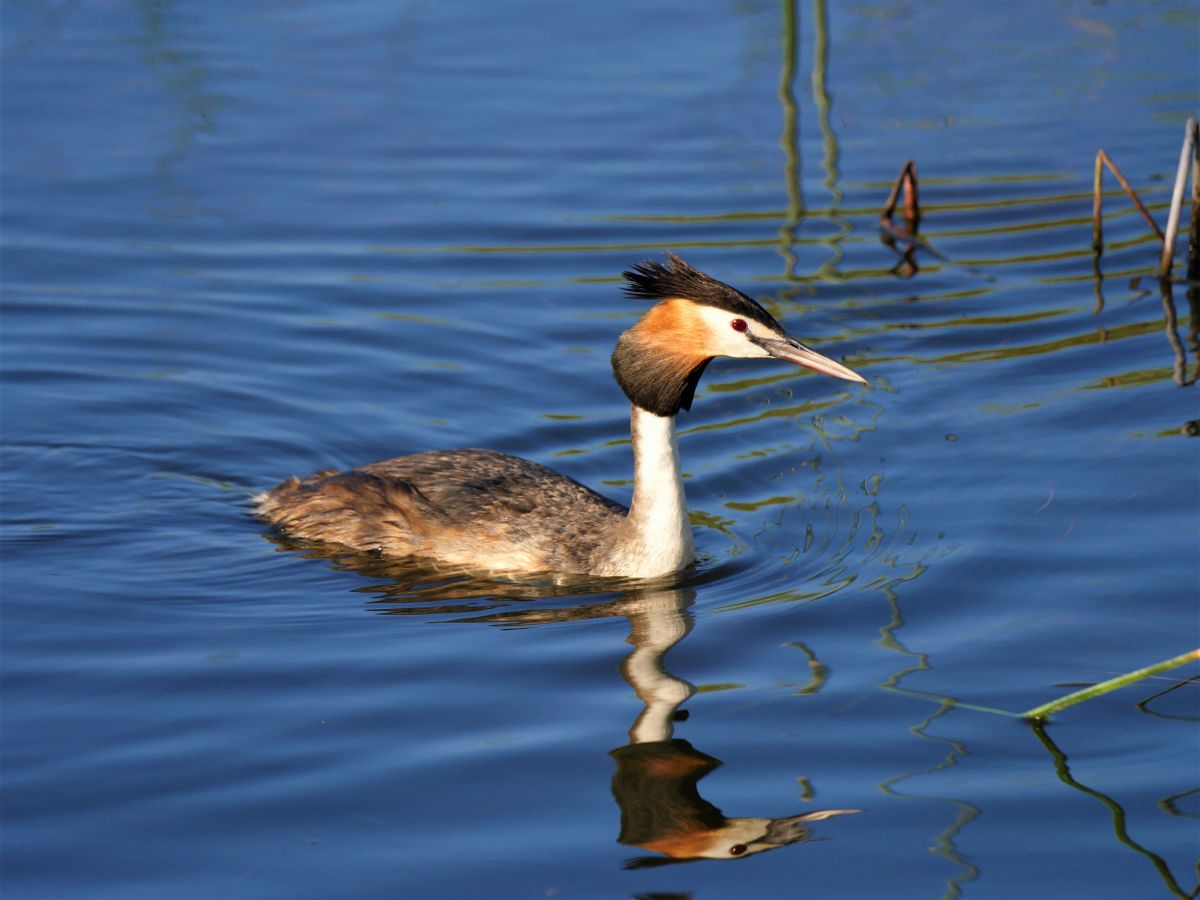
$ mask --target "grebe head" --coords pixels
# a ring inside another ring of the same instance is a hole
[[[709,361],[716,356],[747,358],[776,358],[839,378],[866,384],[866,380],[850,369],[794,340],[762,306],[737,290],[696,269],[673,254],[668,254],[667,265],[647,260],[625,272],[627,294],[636,298],[660,301],[631,328],[622,334],[612,357],[615,378],[633,403],[659,416],[673,416],[681,409],[689,409],[700,377]]]

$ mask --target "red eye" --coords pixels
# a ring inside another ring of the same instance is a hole
[[[731,321],[730,325],[735,331],[742,332],[747,331],[748,327],[747,323],[744,319],[736,318]]]

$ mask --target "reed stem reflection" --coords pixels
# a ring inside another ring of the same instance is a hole
[[[1137,842],[1129,835],[1124,808],[1111,797],[1078,781],[1070,771],[1067,756],[1049,736],[1044,721],[1034,721],[1029,724],[1035,736],[1052,757],[1056,773],[1062,782],[1072,788],[1099,801],[1110,811],[1115,835],[1121,843],[1150,860],[1170,893],[1177,898],[1195,898],[1200,891],[1200,881],[1189,891],[1185,891],[1178,883],[1165,860],[1160,856]]]

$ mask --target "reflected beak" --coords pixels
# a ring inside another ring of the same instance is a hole
[[[811,369],[815,371],[835,377],[864,384],[870,383],[858,373],[832,359],[822,355],[790,338],[781,340],[769,339],[762,339],[754,341],[775,358]]]
[[[803,841],[809,837],[809,832],[805,825],[811,822],[820,821],[840,815],[858,813],[863,810],[851,809],[833,809],[829,810],[819,810],[790,817],[770,820],[764,835],[760,840],[762,843],[782,845]]]

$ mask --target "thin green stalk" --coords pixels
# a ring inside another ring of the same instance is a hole
[[[1200,648],[1155,664],[1105,681],[1033,708],[1019,715],[1025,719],[1043,719],[1054,713],[1071,706],[1103,695],[1153,675],[1200,659]]]

